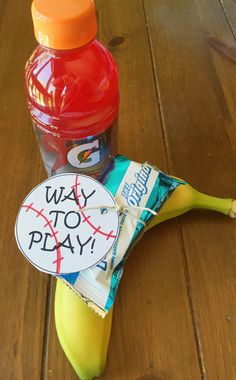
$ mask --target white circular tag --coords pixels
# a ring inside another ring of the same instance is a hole
[[[109,191],[99,182],[88,176],[69,173],[54,176],[46,180],[31,191],[21,206],[16,220],[15,231],[16,240],[21,251],[29,261],[41,271],[57,275],[81,271],[98,263],[108,252],[112,248],[118,233],[119,220],[117,211],[111,207],[116,205],[116,201]],[[105,209],[104,205],[109,207]]]

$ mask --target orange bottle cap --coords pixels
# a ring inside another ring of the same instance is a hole
[[[39,43],[45,46],[53,49],[64,50],[77,48],[86,44],[93,40],[95,38],[97,29],[96,26],[96,18],[94,0],[33,0],[32,7],[32,13],[35,36]]]

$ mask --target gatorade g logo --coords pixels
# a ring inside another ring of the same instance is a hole
[[[79,145],[73,148],[68,152],[67,157],[67,158],[69,162],[73,167],[80,168],[87,168],[96,165],[100,160],[99,142],[98,140],[94,140],[93,142],[81,145]]]

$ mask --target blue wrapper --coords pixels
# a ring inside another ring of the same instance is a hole
[[[151,210],[158,212],[171,194],[182,181],[167,175],[147,163],[141,164],[131,161],[123,156],[119,155],[112,160],[101,175],[98,180],[112,193],[120,207],[119,220],[119,233],[115,243],[104,259],[94,267],[78,272],[60,276],[77,294],[81,296],[90,307],[104,317],[114,303],[119,283],[123,273],[124,265],[131,248],[138,240],[153,217]]]

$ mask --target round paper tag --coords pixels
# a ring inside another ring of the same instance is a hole
[[[116,205],[115,199],[102,184],[88,176],[69,173],[54,176],[46,180],[31,191],[22,204],[17,217],[15,228],[15,232],[17,243],[21,251],[29,261],[41,271],[57,275],[81,271],[98,263],[108,252],[112,248],[118,232],[118,212],[111,208]],[[109,206],[108,209],[102,206]]]

